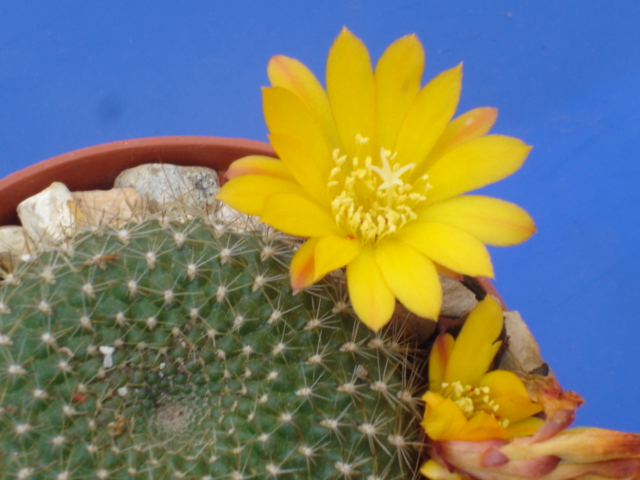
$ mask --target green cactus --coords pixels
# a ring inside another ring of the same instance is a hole
[[[186,225],[163,225],[151,220],[119,230],[106,227],[80,235],[67,248],[46,252],[19,266],[0,286],[0,469],[3,478],[18,479],[340,479],[411,479],[417,473],[419,436],[415,395],[424,360],[398,339],[370,332],[351,313],[339,282],[327,281],[296,295],[291,292],[287,269],[292,249],[273,233],[240,234],[196,220]]]

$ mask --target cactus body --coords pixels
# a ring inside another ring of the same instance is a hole
[[[321,479],[342,478],[383,479],[412,478],[417,464],[414,365],[404,345],[383,335],[373,335],[350,314],[343,290],[329,281],[295,295],[290,290],[287,268],[291,250],[267,233],[240,234],[195,221],[187,225],[162,226],[151,221],[120,230],[105,228],[80,236],[69,248],[44,253],[19,267],[0,287],[0,469],[3,478],[20,479]]]

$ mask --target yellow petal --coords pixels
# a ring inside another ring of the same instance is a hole
[[[431,480],[468,480],[468,478],[460,474],[454,472],[450,472],[449,469],[433,460],[434,459],[430,459],[423,463],[420,469],[420,473],[425,477]]]
[[[497,413],[500,417],[508,419],[510,423],[514,423],[536,414],[542,411],[542,406],[530,400],[525,387],[521,380],[515,373],[504,370],[495,370],[484,375],[479,384],[480,387],[489,387],[490,393],[490,398],[494,400],[499,406]]]
[[[313,154],[312,158],[307,159],[306,164],[313,162],[323,174],[325,181],[333,164],[331,154],[332,148],[325,137],[320,125],[311,115],[303,103],[290,91],[280,87],[263,88],[263,105],[265,120],[271,134],[284,134],[293,137],[309,151]]]
[[[295,181],[291,174],[280,160],[275,158],[257,155],[242,157],[231,164],[226,172],[226,177],[230,180],[239,176],[252,174],[269,176],[286,180]]]
[[[545,422],[543,419],[536,417],[529,417],[525,419],[515,423],[510,423],[507,428],[506,439],[509,440],[517,437],[532,436],[542,427]]]
[[[362,322],[375,332],[379,331],[390,320],[395,308],[395,298],[391,290],[387,285],[375,261],[373,247],[369,245],[365,245],[358,256],[347,265],[346,274],[350,299],[355,312]]]
[[[261,215],[263,211],[265,200],[273,194],[286,193],[301,195],[306,195],[304,191],[297,183],[279,178],[265,175],[244,175],[233,179],[224,184],[216,196],[217,199],[222,201],[239,211],[251,215]]]
[[[327,190],[327,180],[329,172],[318,155],[318,152],[310,150],[306,145],[296,138],[285,134],[276,134],[269,135],[270,141],[278,155],[287,169],[293,176],[300,185],[317,202],[328,210],[330,203]]]
[[[529,214],[520,207],[512,203],[489,197],[474,195],[466,195],[451,198],[429,206],[421,211],[416,212],[420,221],[444,223],[465,231],[472,235],[484,244],[499,246],[515,245],[523,242],[529,238],[536,230],[535,224]]]
[[[385,239],[377,244],[375,251],[375,259],[388,286],[399,301],[410,311],[422,317],[434,319],[438,318],[442,302],[442,292],[437,272],[432,262],[423,255],[406,244],[392,240]]]
[[[422,395],[421,399],[425,404],[425,416],[429,414],[432,410],[445,401],[444,397],[438,393],[428,390]]]
[[[315,273],[315,248],[318,242],[319,238],[310,238],[297,250],[292,259],[290,265],[290,273],[292,289],[295,291],[308,287],[317,281]]]
[[[320,279],[329,272],[343,267],[353,260],[359,253],[361,249],[359,241],[341,236],[331,235],[320,238],[315,250],[315,278]]]
[[[462,144],[448,152],[434,165],[428,171],[429,177],[428,181],[432,187],[427,194],[427,202],[432,203],[491,184],[512,174],[520,168],[527,156],[531,148],[518,139],[510,137],[495,135],[490,135],[478,138]]]
[[[374,106],[375,90],[371,63],[366,46],[347,29],[343,28],[330,50],[327,62],[326,84],[330,104],[342,143],[349,158],[354,156],[357,151],[355,138],[357,134],[370,139],[374,136]]]
[[[457,106],[461,89],[461,65],[440,74],[432,80],[422,89],[413,102],[406,115],[400,130],[396,148],[398,162],[402,164],[415,163],[418,167],[424,161],[442,134],[453,115]]]
[[[265,200],[262,215],[260,220],[285,233],[296,236],[307,237],[320,237],[336,233],[336,224],[328,212],[304,195],[284,193],[271,195]]]
[[[503,314],[499,303],[492,297],[487,295],[474,309],[469,315],[455,342],[446,368],[445,381],[450,382],[458,381],[465,385],[477,386],[491,364],[501,344],[497,339],[503,329]]]
[[[429,372],[428,376],[429,382],[429,389],[437,392],[441,390],[441,385],[444,381],[445,377],[446,367],[455,342],[454,338],[449,333],[441,333],[436,339],[432,347],[429,358]]]
[[[416,35],[408,35],[393,42],[386,50],[377,63],[374,75],[376,90],[376,138],[378,142],[378,147],[394,150],[399,130],[406,113],[409,107],[420,90],[421,78],[425,61],[424,51],[421,44]]]
[[[483,411],[479,411],[472,416],[460,431],[457,439],[465,441],[481,441],[499,438],[504,438],[506,434],[506,429],[497,421],[495,417]]]
[[[396,239],[414,248],[435,262],[453,271],[472,276],[478,276],[493,277],[493,270],[489,253],[483,244],[473,236],[453,226],[443,223],[415,221],[405,226],[395,235]]]
[[[436,441],[445,440],[457,440],[467,421],[459,407],[450,399],[446,398],[431,410],[429,413],[425,413],[425,418],[421,424],[427,434],[431,439]],[[433,392],[428,392],[426,396]]]
[[[303,64],[295,59],[280,55],[272,57],[269,63],[267,72],[272,85],[285,88],[293,92],[305,105],[311,114],[318,122],[334,149],[340,145],[338,133],[334,122],[326,92],[312,72]]]
[[[431,152],[426,163],[431,164],[435,163],[442,155],[456,146],[468,141],[487,134],[497,119],[497,109],[490,107],[480,107],[467,112],[457,117],[449,123]]]

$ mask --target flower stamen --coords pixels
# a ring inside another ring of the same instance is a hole
[[[489,395],[490,391],[489,387],[473,387],[469,385],[463,385],[458,381],[448,383],[446,382],[442,383],[441,392],[440,392],[443,397],[451,399],[461,410],[465,418],[469,419],[479,411],[483,411],[495,417],[504,428],[508,426],[508,419],[501,419],[498,414],[499,406]]]
[[[365,148],[359,149],[360,155],[355,155],[349,163],[346,156],[337,149],[332,152],[335,167],[330,172],[328,186],[332,212],[338,224],[348,235],[366,242],[375,242],[386,236],[395,232],[417,216],[414,212],[416,205],[427,199],[424,194],[430,187],[424,174],[412,183],[405,182],[402,177],[416,166],[412,163],[404,165],[396,161],[396,153],[381,147],[379,158],[373,158],[365,152]],[[358,134],[355,139],[358,146],[368,145],[369,139]]]

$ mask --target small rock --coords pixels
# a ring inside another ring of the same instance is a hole
[[[129,222],[139,219],[143,216],[143,202],[142,198],[134,188],[115,188],[107,191],[98,190],[94,191],[73,192],[72,196],[77,203],[82,213],[83,218],[87,224],[82,227],[90,227],[108,225],[118,228]]]
[[[460,318],[467,314],[477,306],[477,300],[475,294],[465,287],[460,281],[441,275],[440,280],[443,292],[443,303],[441,309],[441,316],[452,318]]]
[[[135,189],[146,202],[151,213],[161,213],[177,221],[185,221],[198,216],[206,216],[207,212],[215,211],[216,203],[215,196],[219,189],[219,179],[216,171],[205,167],[184,167],[168,164],[145,164],[124,171],[117,177],[114,186],[118,188],[130,187]]]
[[[505,324],[507,339],[507,347],[501,357],[498,368],[512,371],[523,374],[530,374],[549,375],[549,367],[541,357],[539,347],[535,339],[520,315],[517,311],[505,312]]]
[[[29,236],[39,248],[43,245],[54,246],[72,238],[78,230],[78,225],[83,223],[84,219],[78,206],[71,193],[65,185],[59,182],[54,182],[43,191],[25,200],[18,205],[17,212],[22,224]]]
[[[30,240],[24,228],[20,226],[4,226],[0,228],[0,269],[4,274],[13,272],[17,264],[27,256],[31,257],[35,255],[35,247]]]

